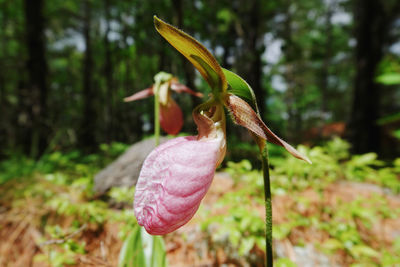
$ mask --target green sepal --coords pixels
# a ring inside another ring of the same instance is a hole
[[[189,60],[200,73],[214,91],[226,92],[227,86],[227,82],[219,64],[212,54],[199,42],[194,38],[184,32],[154,16],[154,24],[156,29],[164,39],[165,39],[178,51]]]
[[[233,72],[226,69],[222,68],[222,70],[225,76],[229,86],[228,87],[228,92],[239,97],[244,100],[255,110],[257,114],[259,114],[259,110],[257,104],[256,98],[254,93],[252,89],[248,83],[243,79],[239,76]]]

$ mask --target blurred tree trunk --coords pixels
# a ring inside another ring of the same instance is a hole
[[[181,0],[172,0],[174,11],[175,11],[173,19],[173,24],[177,26],[180,29],[184,29],[189,30],[188,25],[184,25],[184,11],[188,10],[184,8],[184,2]],[[194,80],[195,80],[195,69],[193,65],[184,57],[180,57],[182,61],[183,68],[185,81],[180,81],[188,87],[196,91]],[[185,121],[183,126],[182,131],[191,131],[195,126],[191,116],[184,116]],[[190,97],[191,101],[191,107],[194,108],[200,104],[201,104],[201,99],[195,96],[191,95]],[[191,4],[191,1],[187,1],[186,4]]]
[[[194,82],[195,76],[195,71],[193,66],[186,58],[182,57],[181,56],[183,63],[185,79],[185,85],[194,90],[195,90],[195,86]],[[175,12],[174,20],[174,24],[180,28],[180,29],[187,28],[183,23],[183,4],[182,0],[174,0],[172,1]],[[194,96],[192,96],[192,100],[195,107],[196,106],[201,103],[200,99]]]
[[[333,29],[331,21],[333,10],[329,3],[328,4],[327,9],[325,17],[326,32],[325,51],[323,61],[323,65],[321,69],[320,76],[320,82],[321,98],[322,96],[321,103],[321,110],[323,113],[328,112],[328,98],[329,86],[328,82],[329,72],[329,68],[331,64],[332,52],[332,31]]]
[[[121,103],[121,108],[118,110],[122,111],[118,118],[119,118],[124,122],[130,122],[122,124],[123,132],[124,136],[121,136],[121,140],[125,139],[130,143],[136,141],[141,137],[143,133],[142,128],[142,124],[140,116],[141,112],[138,110],[133,108],[132,103]],[[133,51],[129,48],[133,45],[128,42],[131,32],[130,25],[123,21],[119,15],[121,21],[121,25],[123,25],[122,31],[122,35],[124,43],[124,48],[128,56],[124,56],[124,63],[125,67],[123,87],[123,95],[126,96],[132,95],[135,92],[133,91],[138,89],[132,77],[132,72],[135,68],[135,61],[138,60],[136,52],[131,52]],[[117,99],[118,102],[122,101],[122,99]]]
[[[248,11],[242,16],[243,20],[243,24],[241,28],[245,30],[238,34],[242,37],[244,46],[243,48],[241,57],[237,64],[239,75],[243,77],[253,89],[255,94],[257,97],[258,104],[262,117],[264,114],[265,108],[266,92],[262,87],[262,70],[263,66],[261,57],[265,49],[263,42],[263,38],[264,34],[261,22],[266,20],[262,13],[262,7],[259,0],[253,0],[248,2]]]
[[[8,120],[9,119],[4,116],[6,116],[5,103],[6,105],[5,96],[5,79],[1,71],[0,74],[0,114],[2,114],[0,121],[0,146],[4,146],[8,137],[6,126],[6,120]],[[1,57],[0,60],[0,69],[3,69],[3,65]],[[0,151],[0,158],[2,156]]]
[[[91,36],[90,32],[91,28],[91,11],[90,0],[85,0],[83,4],[84,6],[83,33],[85,44],[85,50],[83,66],[83,115],[80,136],[80,146],[88,151],[92,151],[95,149],[96,139],[95,130],[96,132],[96,109],[95,102],[96,96],[93,90],[92,83],[93,77],[93,62],[92,51]]]
[[[296,45],[293,41],[292,20],[292,15],[290,11],[291,1],[285,1],[285,14],[286,18],[283,27],[282,36],[285,42],[283,49],[285,54],[285,70],[284,75],[285,81],[287,85],[287,92],[284,99],[285,103],[287,107],[288,119],[288,124],[287,137],[289,141],[297,143],[300,141],[300,135],[298,134],[301,130],[297,127],[301,126],[301,115],[297,105],[299,87],[300,85],[296,80],[296,74],[298,66],[296,60],[296,51],[298,50]]]
[[[356,24],[356,31],[355,33],[357,42],[356,51],[356,73],[351,116],[349,124],[349,138],[353,148],[353,153],[363,153],[373,151],[379,153],[381,137],[380,129],[377,123],[380,114],[381,87],[374,80],[376,76],[377,67],[383,56],[385,41],[389,28],[388,14],[385,11],[384,0],[357,0],[355,7],[355,11],[354,15]]]
[[[25,152],[29,152],[31,156],[36,157],[40,156],[46,149],[48,138],[48,130],[46,125],[47,101],[48,90],[46,81],[47,69],[47,63],[45,57],[45,48],[44,19],[43,12],[44,4],[44,0],[25,0],[24,4],[27,42],[28,62],[27,60],[28,82],[26,88],[26,92],[19,95],[24,99],[19,99],[21,103],[27,103],[27,114],[25,127],[21,128],[23,132],[20,136],[24,139],[20,140],[23,145]]]
[[[106,96],[105,100],[106,112],[105,116],[106,132],[106,141],[109,142],[113,140],[114,136],[114,95],[113,90],[114,92],[113,72],[112,53],[108,37],[110,30],[110,0],[104,0],[105,15],[106,27],[104,38],[105,56],[105,60],[104,71],[106,82]]]
[[[5,107],[6,103],[6,82],[4,72],[0,70],[0,114],[3,114],[0,118],[0,146],[6,146],[6,140],[10,137],[7,131],[7,127],[6,125],[9,120],[8,113],[6,116],[6,111]],[[0,42],[1,47],[0,54],[0,69],[5,69],[5,65],[4,58],[6,54],[6,46],[5,48],[6,41],[6,37],[4,31],[0,31]],[[2,19],[0,23],[1,26],[4,30],[6,27],[8,16],[5,3],[0,3],[0,10],[2,10],[1,14]],[[2,153],[0,151],[0,158],[2,157]]]

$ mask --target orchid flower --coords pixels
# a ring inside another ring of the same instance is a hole
[[[155,26],[157,30],[164,38],[193,64],[211,87],[212,93],[209,100],[194,109],[192,115],[198,129],[198,136],[180,137],[171,140],[159,146],[148,155],[143,165],[137,182],[134,200],[134,210],[138,223],[144,227],[148,233],[155,235],[161,235],[169,233],[177,229],[189,221],[196,212],[212,181],[216,169],[223,160],[226,149],[225,107],[229,112],[234,122],[250,130],[260,148],[264,150],[266,140],[283,147],[294,156],[309,162],[308,158],[302,155],[298,151],[274,134],[264,123],[259,115],[254,94],[249,85],[237,75],[227,70],[221,68],[216,60],[207,49],[193,38],[183,32],[155,17],[154,18]]]
[[[159,111],[160,121],[161,128],[168,134],[175,135],[179,133],[182,127],[183,123],[183,115],[181,109],[171,96],[171,90],[180,93],[187,93],[199,97],[204,96],[200,93],[194,91],[182,84],[178,82],[178,79],[170,74],[165,72],[161,72],[156,74],[154,78],[155,82],[152,86],[148,88],[138,92],[128,97],[124,98],[124,102],[129,102],[139,100],[151,96],[156,95],[157,97],[158,103],[155,103],[160,107]]]

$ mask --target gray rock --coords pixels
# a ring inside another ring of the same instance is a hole
[[[119,157],[113,162],[97,174],[94,179],[94,191],[98,194],[103,194],[107,191],[112,187],[130,187],[135,185],[136,183],[143,163],[148,154],[153,150],[155,146],[155,142],[154,138],[141,141],[134,144],[123,154]],[[160,137],[160,144],[168,140],[169,139],[165,137]]]

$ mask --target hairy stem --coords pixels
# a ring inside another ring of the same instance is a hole
[[[272,267],[273,265],[272,239],[272,206],[271,197],[270,180],[269,167],[268,156],[267,145],[265,142],[264,145],[260,147],[261,156],[262,160],[262,164],[264,184],[265,203],[266,215],[266,267]]]

